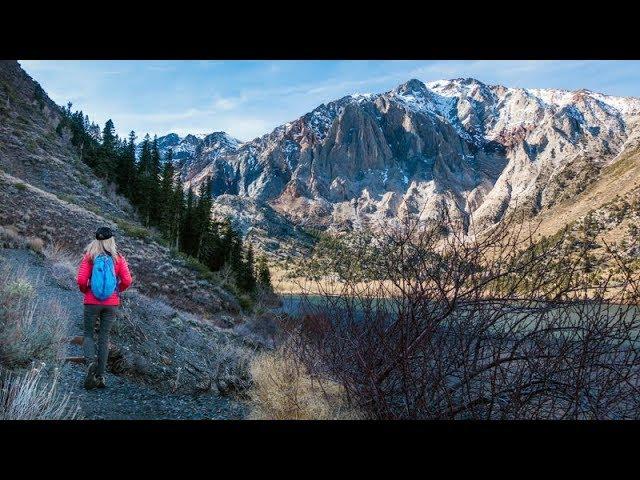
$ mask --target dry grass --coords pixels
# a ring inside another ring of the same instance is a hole
[[[44,242],[41,238],[33,236],[32,237],[28,237],[26,240],[27,246],[33,251],[37,253],[42,253],[44,246]]]
[[[301,277],[292,277],[287,269],[275,266],[270,268],[271,274],[272,284],[276,293],[283,294],[300,294],[304,293],[313,294],[320,293],[317,287],[317,283]]]
[[[79,408],[76,402],[72,402],[69,394],[63,394],[58,391],[58,372],[55,371],[52,380],[47,380],[40,369],[33,368],[20,376],[13,373],[0,371],[0,420],[70,420],[79,418]]]
[[[7,366],[27,366],[34,360],[54,363],[60,360],[64,355],[65,347],[64,340],[67,335],[69,320],[69,314],[56,299],[42,301],[36,295],[38,281],[31,281],[23,271],[6,267],[0,273],[4,281],[0,288],[0,361]]]
[[[640,174],[640,154],[637,150],[626,154],[615,162],[603,169],[601,177],[578,195],[562,202],[548,211],[541,213],[532,223],[541,222],[536,231],[537,236],[550,236],[556,233],[566,225],[581,218],[589,212],[601,207],[617,195],[623,198],[638,187],[637,179]]]
[[[0,226],[0,247],[15,248],[28,248],[37,253],[41,253],[44,246],[44,242],[41,238],[34,236],[25,237],[19,233],[19,232],[13,225]]]
[[[222,339],[216,347],[216,353],[215,357],[211,359],[211,367],[218,391],[222,394],[236,394],[243,395],[251,383],[251,379],[249,371],[251,360],[254,355],[254,351],[230,341]]]
[[[0,245],[9,248],[24,248],[26,244],[25,240],[14,226],[10,225],[0,226]]]
[[[47,259],[55,263],[64,263],[73,266],[75,269],[75,263],[77,255],[71,252],[65,248],[61,243],[51,242],[43,249],[43,253]]]
[[[349,285],[335,278],[324,277],[320,279],[314,279],[301,276],[295,276],[289,271],[277,268],[271,269],[274,292],[281,295],[308,295],[312,296],[316,295],[327,296],[349,296],[354,287],[361,290],[382,287],[390,295],[400,293],[399,289],[392,282],[386,281],[380,281],[358,282],[354,285]]]
[[[81,255],[72,253],[59,243],[48,243],[42,252],[47,259],[51,262],[51,266],[50,270],[52,276],[61,287],[71,290],[75,290],[76,286],[75,280],[77,267],[79,263]]]
[[[344,397],[344,390],[341,385],[329,379],[312,377],[307,370],[295,357],[291,350],[284,345],[276,350],[258,355],[252,362],[250,370],[254,385],[250,391],[251,405],[250,419],[279,420],[313,420],[354,419],[358,417],[345,406]]]

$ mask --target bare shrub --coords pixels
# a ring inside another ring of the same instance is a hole
[[[69,315],[57,299],[42,301],[35,295],[35,282],[30,281],[22,270],[4,268],[1,273],[5,282],[0,287],[0,360],[7,366],[25,366],[29,364],[35,359],[47,362],[57,362],[64,356],[65,346],[64,340],[68,331]]]
[[[18,231],[14,226],[8,225],[0,226],[0,246],[4,246],[6,248],[24,248],[26,245],[26,241],[22,235]]]
[[[0,420],[68,420],[80,418],[78,403],[72,402],[69,394],[62,394],[58,389],[58,371],[54,372],[52,379],[47,379],[41,369],[33,368],[21,375],[0,370]]]
[[[42,253],[43,248],[44,246],[44,242],[41,238],[33,236],[26,238],[26,243],[29,248],[33,251],[37,253]]]
[[[305,364],[298,361],[298,355],[291,350],[295,344],[282,344],[277,350],[260,354],[252,361],[250,370],[253,381],[253,386],[250,392],[251,418],[273,420],[323,420],[356,418],[357,416],[345,404],[345,390],[342,385],[325,377],[310,374]]]
[[[281,331],[280,326],[281,322],[277,316],[270,313],[264,313],[262,314],[255,314],[248,317],[241,323],[235,326],[233,330],[236,334],[240,336],[247,342],[255,345],[259,347],[270,348],[275,348],[279,336]]]
[[[246,395],[247,390],[251,384],[251,379],[249,371],[251,359],[254,357],[254,351],[246,347],[240,345],[227,339],[220,339],[216,345],[215,354],[210,363],[210,368],[219,393],[224,395],[233,394],[237,395],[241,397]]]
[[[43,253],[47,259],[48,259],[52,262],[70,264],[75,270],[75,264],[78,254],[70,251],[62,244],[58,242],[49,242],[43,249]]]
[[[534,231],[524,230],[523,223],[507,222],[479,234],[462,235],[459,226],[445,218],[439,223],[411,221],[382,229],[375,236],[364,234],[330,240],[305,267],[317,279],[336,278],[330,289],[324,281],[316,287],[324,293],[320,302],[306,301],[303,313],[320,320],[303,327],[293,359],[301,363],[312,378],[331,378],[344,388],[347,403],[371,419],[585,419],[640,418],[640,377],[638,291],[637,273],[621,268],[594,276],[587,242],[570,239],[565,233],[534,242]]]
[[[76,286],[75,278],[80,256],[80,254],[74,254],[59,243],[48,243],[42,251],[45,257],[51,262],[50,271],[52,276],[60,286],[69,290],[75,290]]]

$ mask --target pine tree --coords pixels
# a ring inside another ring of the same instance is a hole
[[[166,158],[164,162],[160,187],[160,193],[158,201],[162,208],[160,214],[160,224],[159,222],[160,231],[171,241],[171,232],[174,219],[174,212],[172,206],[174,191],[174,177],[175,175],[172,158],[172,150],[170,149],[167,153]]]
[[[240,272],[242,268],[242,239],[233,228],[229,219],[227,218],[222,222],[221,229],[221,248],[224,260],[224,264],[228,263],[234,272]]]
[[[189,255],[195,256],[195,252],[197,247],[196,242],[195,221],[194,223],[195,206],[193,189],[189,188],[187,192],[184,212],[182,217],[181,228],[181,249]]]
[[[598,222],[590,211],[584,218],[582,226],[581,250],[580,254],[583,270],[586,273],[592,273],[595,268],[595,259],[593,255],[591,255],[590,251],[598,247],[596,240],[599,229]]]
[[[152,188],[150,179],[151,165],[152,160],[151,156],[150,139],[147,133],[143,139],[140,157],[137,166],[137,179],[136,186],[133,198],[135,205],[139,207],[140,214],[146,226],[150,226],[150,214],[152,198],[151,199]]]
[[[251,292],[255,290],[256,283],[253,247],[249,242],[246,252],[238,281],[239,287],[246,292]]]
[[[136,137],[134,131],[131,131],[127,142],[123,142],[123,147],[120,155],[120,159],[116,176],[117,181],[120,192],[128,198],[132,200],[134,190],[136,183],[136,174],[135,141]]]
[[[105,124],[105,126],[102,132],[102,146],[105,151],[110,154],[114,152],[116,143],[115,127],[113,122],[110,118]]]
[[[102,143],[95,164],[95,170],[98,175],[108,179],[113,179],[115,171],[115,163],[117,138],[115,134],[115,128],[113,122],[109,119],[105,124],[102,134]],[[81,111],[79,120],[84,126],[84,116]]]
[[[225,259],[225,252],[223,251],[222,242],[220,235],[220,223],[216,221],[212,221],[208,232],[203,239],[202,251],[203,259],[202,261],[213,271],[218,271],[224,265]]]
[[[157,136],[154,136],[151,147],[151,156],[149,176],[149,194],[151,199],[149,215],[151,224],[159,224],[161,219],[162,211],[163,206],[160,201],[161,179],[160,180],[161,168],[161,162],[159,150],[157,142]]]
[[[183,216],[186,208],[183,189],[179,179],[175,185],[170,207],[172,219],[169,239],[172,245],[176,248],[182,250],[181,240],[181,236]]]
[[[195,251],[197,258],[203,259],[205,255],[202,247],[204,241],[210,233],[211,223],[211,211],[212,203],[210,179],[208,177],[201,185],[199,190],[197,206],[194,212]]]
[[[260,255],[257,260],[256,265],[256,271],[257,281],[260,286],[261,287],[271,292],[273,289],[271,282],[271,277],[266,256],[264,255]]]

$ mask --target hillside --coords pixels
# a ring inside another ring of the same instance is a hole
[[[119,248],[128,260],[134,279],[134,288],[123,296],[124,305],[119,314],[119,327],[115,330],[110,351],[108,380],[113,386],[104,400],[104,412],[87,397],[83,415],[87,418],[180,418],[195,417],[224,418],[242,416],[243,407],[238,402],[249,385],[248,362],[255,350],[262,348],[267,340],[254,333],[252,316],[241,308],[236,296],[187,258],[171,250],[154,230],[145,228],[137,219],[135,211],[126,199],[116,194],[113,186],[98,178],[81,160],[77,149],[71,145],[69,132],[60,128],[61,110],[14,61],[2,61],[0,65],[0,265],[3,281],[0,293],[0,367],[20,372],[32,362],[43,360],[53,375],[61,357],[80,354],[58,339],[43,350],[39,348],[15,357],[16,335],[25,335],[31,330],[21,327],[12,334],[8,329],[15,328],[5,315],[16,315],[18,323],[35,317],[33,328],[40,329],[38,335],[48,334],[49,313],[56,312],[62,337],[81,335],[82,296],[75,286],[75,272],[82,250],[92,238],[97,227],[107,225],[115,231]],[[66,364],[62,370],[61,385],[71,391],[79,390],[83,369],[82,365]],[[33,305],[36,316],[24,317],[13,309]],[[208,406],[192,402],[189,398],[196,393],[208,395]],[[108,410],[111,402],[128,406],[128,411]],[[13,294],[26,295],[17,305],[12,299]],[[35,337],[26,336],[23,340],[26,349]],[[22,289],[14,292],[12,285],[20,285]]]
[[[88,166],[81,162],[71,145],[67,134],[57,135],[56,128],[60,119],[57,106],[44,95],[44,109],[40,108],[34,92],[39,88],[15,62],[1,62],[0,67],[0,80],[3,86],[0,101],[5,107],[0,125],[0,151],[1,187],[0,224],[14,226],[20,234],[39,237],[48,242],[57,243],[77,253],[90,241],[97,226],[108,225],[117,232],[121,246],[138,278],[143,292],[162,295],[195,312],[211,317],[217,312],[228,311],[238,313],[240,309],[236,299],[221,288],[200,279],[187,263],[154,238],[154,234],[136,221],[134,211],[125,199],[116,195],[112,187],[96,177]]]
[[[219,395],[234,387],[234,383],[241,387],[239,372],[232,369],[246,360],[249,350],[243,347],[242,341],[161,302],[132,291],[126,295],[121,318],[112,333],[108,370],[109,388],[103,392],[87,391],[81,388],[84,376],[84,367],[70,363],[59,365],[58,381],[63,392],[72,394],[73,403],[79,405],[81,417],[89,419],[160,419],[183,418],[243,418],[246,407],[231,395]],[[62,268],[60,263],[24,250],[6,249],[0,251],[0,271],[11,284],[16,276],[36,289],[41,303],[65,305],[61,314],[66,321],[65,335],[82,336],[82,298],[75,287],[72,276]],[[74,345],[63,345],[60,353],[70,356],[82,355],[81,347]]]

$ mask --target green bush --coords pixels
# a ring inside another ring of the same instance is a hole
[[[86,209],[97,215],[102,216],[102,210],[98,207],[94,205],[89,204],[84,206],[85,208]]]
[[[125,234],[131,237],[144,240],[150,238],[151,234],[150,230],[144,227],[133,224],[120,219],[116,219],[115,222],[120,230]]]
[[[82,184],[84,186],[89,188],[92,187],[92,183],[91,182],[86,176],[82,175],[78,179],[81,185]]]
[[[155,241],[159,244],[167,248],[171,248],[171,245],[169,241],[164,236],[160,235],[155,235],[154,238]]]
[[[17,101],[17,97],[13,89],[8,83],[4,82],[3,83],[3,90],[8,99],[12,102],[16,102]]]
[[[246,294],[241,294],[239,295],[238,296],[238,301],[242,309],[247,312],[252,312],[254,308],[255,304],[254,300],[250,295]]]
[[[76,204],[76,197],[72,195],[64,194],[56,194],[57,198],[68,203],[71,203]]]
[[[44,100],[45,94],[42,88],[38,85],[37,84],[34,90],[34,98],[39,106],[40,110],[43,110],[45,105]]]
[[[186,263],[188,267],[195,271],[199,274],[201,278],[215,283],[217,277],[216,276],[215,272],[212,271],[205,265],[197,259],[182,252],[172,250],[178,258],[182,259]]]
[[[32,296],[34,292],[34,287],[29,281],[24,278],[16,278],[16,279],[6,283],[4,289],[4,294],[9,295],[18,299],[21,298],[27,298]]]

